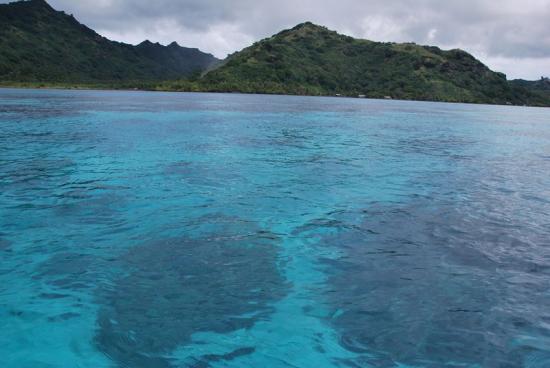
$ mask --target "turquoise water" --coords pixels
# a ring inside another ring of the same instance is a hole
[[[0,91],[0,364],[1,368],[94,367],[550,367],[550,113],[548,109],[349,99],[243,95],[84,91],[43,91],[5,89]]]

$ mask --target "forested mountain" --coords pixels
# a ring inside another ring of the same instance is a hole
[[[374,42],[345,36],[308,22],[261,41],[229,57],[223,65],[206,75],[199,83],[202,88],[215,91],[229,91],[327,95],[339,94],[352,96],[363,95],[376,98],[393,98],[459,102],[530,104],[539,105],[550,104],[549,99],[529,91],[524,86],[508,82],[504,74],[494,72],[467,52],[460,50],[445,51],[433,46],[422,46],[410,43],[403,44]]]
[[[195,72],[203,71],[219,61],[212,56],[195,49],[181,47],[175,43],[167,46],[145,42],[137,46],[111,41],[78,22],[73,16],[55,10],[43,0],[29,0],[0,5],[0,81],[37,82],[64,82],[85,83],[110,82],[138,80],[162,80],[185,77]]]

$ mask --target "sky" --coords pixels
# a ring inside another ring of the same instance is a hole
[[[407,42],[434,45],[447,49],[460,48],[468,51],[495,70],[506,73],[509,79],[519,78],[534,79],[550,75],[550,0],[230,0],[49,0],[50,6],[73,15],[81,22],[110,39],[136,44],[146,39],[164,44],[176,41],[182,46],[199,48],[220,58],[248,46],[254,42],[305,21],[311,21],[350,36],[378,41]]]

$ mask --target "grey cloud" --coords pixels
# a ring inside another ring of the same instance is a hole
[[[125,42],[136,43],[146,38],[164,43],[175,41],[183,45],[200,48],[221,57],[245,47],[252,41],[269,36],[281,30],[307,20],[315,22],[349,35],[381,41],[409,41],[425,44],[432,44],[447,48],[459,47],[469,51],[494,68],[498,68],[513,77],[535,78],[541,74],[550,74],[550,0],[432,0],[341,0],[337,1],[319,0],[154,0],[80,0],[50,0],[51,5],[58,9],[74,14],[78,19],[106,36]],[[532,70],[534,65],[544,70]]]

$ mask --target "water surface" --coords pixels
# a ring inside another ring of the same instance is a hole
[[[4,90],[0,90],[0,362],[4,368],[81,367],[531,367],[550,367],[550,109],[329,98],[239,95],[87,91]]]

